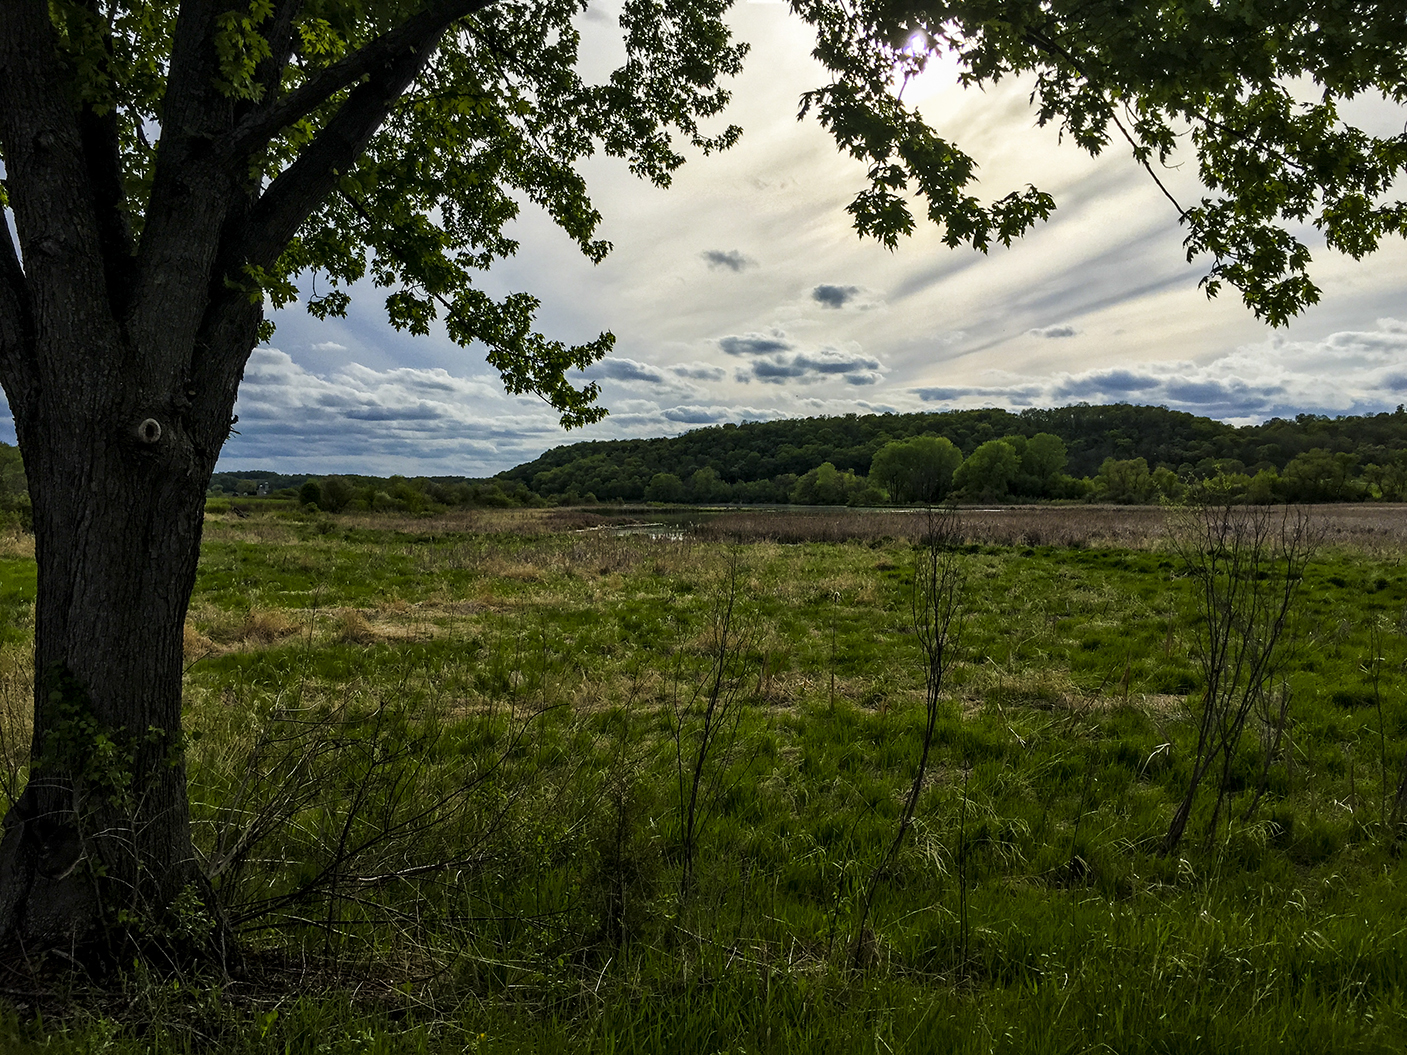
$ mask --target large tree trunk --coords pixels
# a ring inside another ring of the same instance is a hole
[[[0,23],[0,136],[19,247],[0,229],[0,373],[15,421],[33,503],[38,579],[35,643],[35,713],[30,782],[6,817],[0,844],[0,955],[56,949],[105,961],[158,948],[183,956],[224,938],[219,912],[197,865],[191,839],[181,724],[182,643],[186,608],[196,575],[205,488],[227,433],[242,365],[254,343],[261,307],[229,280],[247,260],[241,226],[252,190],[240,184],[242,169],[210,146],[233,122],[233,106],[213,80],[215,7],[184,4],[176,30],[159,156],[139,244],[130,234],[115,112],[75,100],[47,4],[31,0],[7,5]]]
[[[38,579],[35,652],[35,717],[31,780],[5,821],[0,850],[0,944],[31,951],[52,948],[93,950],[108,958],[134,943],[178,953],[223,937],[193,850],[189,824],[181,717],[184,619],[197,568],[205,492],[215,459],[192,442],[179,416],[150,405],[129,385],[124,399],[40,400],[42,407],[18,423],[33,503]]]
[[[395,103],[433,55],[447,26],[486,0],[439,0],[289,94],[278,91],[293,51],[298,0],[282,0],[265,26],[270,51],[255,71],[262,93],[239,99],[226,82],[220,40],[227,1],[181,3],[174,29],[154,167],[140,201],[129,201],[117,111],[66,51],[46,0],[6,0],[0,19],[0,150],[18,245],[0,216],[0,376],[15,419],[33,502],[39,581],[36,616],[34,741],[30,784],[6,817],[0,843],[0,952],[89,949],[108,960],[136,946],[224,956],[219,911],[196,862],[191,839],[180,722],[184,616],[196,573],[205,488],[228,432],[239,380],[263,318],[258,275],[272,271],[295,233],[361,155]],[[257,175],[263,152],[285,129],[345,91],[335,115],[268,185]],[[93,6],[92,32],[106,31]],[[142,216],[139,238],[128,221]]]

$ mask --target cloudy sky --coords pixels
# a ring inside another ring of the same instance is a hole
[[[691,159],[666,192],[631,179],[622,164],[599,159],[583,166],[615,252],[594,267],[542,215],[526,210],[516,226],[522,252],[481,279],[495,295],[524,289],[540,297],[543,332],[578,344],[609,328],[618,338],[614,353],[591,371],[612,414],[602,424],[567,434],[540,400],[506,397],[479,350],[458,348],[441,333],[418,339],[390,330],[375,291],[360,290],[347,319],[320,323],[293,308],[277,313],[278,334],[252,357],[239,403],[240,433],[227,445],[221,468],[485,475],[578,439],[669,435],[705,424],[804,415],[1125,402],[1160,404],[1240,423],[1304,411],[1334,414],[1378,411],[1407,400],[1407,246],[1397,240],[1363,263],[1320,251],[1313,274],[1325,292],[1320,306],[1278,333],[1256,322],[1232,290],[1209,302],[1197,286],[1203,270],[1185,261],[1174,210],[1146,175],[1116,148],[1097,161],[1060,142],[1054,129],[1037,129],[1021,82],[983,93],[957,88],[953,69],[936,67],[905,91],[936,127],[980,161],[981,193],[991,198],[1032,181],[1057,199],[1056,215],[1010,250],[948,250],[930,228],[890,252],[851,231],[844,210],[864,174],[812,121],[796,121],[798,95],[825,80],[812,58],[810,32],[780,3],[739,3],[730,19],[752,49],[727,118],[746,130],[739,146],[720,156]],[[603,76],[612,56],[617,0],[603,0],[584,19],[584,54],[596,56]],[[1360,105],[1351,116],[1378,132],[1401,131],[1403,111],[1381,103]],[[1183,201],[1198,197],[1191,163],[1165,173],[1165,181]]]

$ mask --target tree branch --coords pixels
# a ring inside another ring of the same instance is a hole
[[[335,186],[340,173],[350,169],[403,93],[432,57],[448,24],[448,20],[412,44],[404,44],[352,92],[338,112],[299,155],[298,159],[274,180],[254,208],[242,256],[248,264],[261,268],[271,267],[304,220]]]
[[[94,205],[109,300],[115,316],[120,317],[125,309],[132,285],[134,249],[131,227],[126,209],[126,196],[122,173],[116,109],[100,115],[89,105],[85,105],[80,115],[79,125],[88,178],[93,193]]]
[[[231,209],[245,199],[243,170],[213,150],[235,127],[236,101],[222,88],[216,40],[219,15],[229,4],[220,0],[183,0],[173,35],[169,74],[161,106],[162,130],[139,248],[130,311],[124,319],[132,342],[146,353],[147,383],[157,389],[181,386],[188,363],[187,353],[201,326],[212,284],[211,277]]]
[[[45,317],[27,320],[36,331],[46,323],[84,337],[75,355],[102,358],[104,344],[115,333],[111,311],[90,292],[105,289],[102,241],[80,127],[58,54],[56,36],[46,0],[7,0],[0,22],[0,153],[5,158],[7,190],[24,259],[22,271],[7,229],[4,267],[11,290],[15,274],[21,275],[19,289],[42,288]],[[28,296],[21,293],[23,310],[40,310]],[[65,364],[48,363],[53,367],[63,371]]]
[[[214,85],[219,78],[219,63],[213,41],[221,8],[230,6],[215,0],[182,0],[173,36],[167,83],[161,106],[162,146],[174,136],[184,140],[195,137],[215,138],[229,132],[235,103]]]
[[[1107,91],[1095,81],[1082,62],[1050,35],[1043,32],[1029,31],[1026,35],[1027,40],[1056,59],[1063,59],[1088,83],[1095,86],[1107,96]],[[1147,159],[1140,154],[1141,147],[1117,116],[1111,104],[1109,118],[1133,149],[1135,159],[1142,165],[1160,190],[1177,211],[1179,223],[1187,216],[1188,210],[1181,205],[1158,176]]]
[[[1178,221],[1182,222],[1187,216],[1188,210],[1182,206],[1158,176],[1147,159],[1139,154],[1140,146],[1116,115],[1111,113],[1110,118],[1134,150],[1135,158],[1145,169],[1159,189],[1178,212]]]
[[[259,66],[256,72],[256,80],[264,89],[263,100],[275,98],[284,71],[292,53],[294,21],[304,6],[304,0],[281,0],[275,12],[266,37],[271,53]],[[241,114],[241,120],[247,115]]]
[[[131,284],[134,249],[131,227],[126,208],[126,192],[123,178],[117,108],[111,107],[103,114],[90,102],[84,102],[79,113],[78,126],[87,174],[92,193],[109,300],[116,316],[120,316],[125,307]],[[95,0],[83,0],[81,6],[101,39],[101,57],[95,65],[109,88],[113,85],[112,38]]]
[[[307,116],[339,91],[386,67],[407,50],[420,51],[428,41],[437,41],[447,26],[456,20],[488,7],[495,0],[439,0],[394,29],[376,38],[354,53],[324,68],[280,100],[274,101],[274,92],[268,92],[269,105],[249,115],[233,131],[225,147],[232,159],[248,157],[266,146],[282,129]]]

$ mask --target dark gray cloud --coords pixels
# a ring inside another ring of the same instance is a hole
[[[1173,363],[1138,372],[1118,369],[1055,376],[1037,384],[1019,382],[1008,385],[930,387],[915,390],[922,400],[953,405],[1058,406],[1080,401],[1091,403],[1129,403],[1166,406],[1218,418],[1245,419],[1270,416],[1286,394],[1285,385],[1272,381],[1257,383],[1234,377],[1218,377],[1177,372],[1179,367],[1190,372],[1197,369],[1190,364]],[[1167,367],[1168,372],[1160,376],[1156,371]]]
[[[830,347],[814,351],[777,354],[757,358],[747,369],[739,371],[740,379],[755,379],[764,383],[781,384],[790,381],[809,383],[829,377],[841,377],[848,383],[854,385],[868,385],[877,383],[882,377],[882,365],[878,359],[858,353],[848,353]]]
[[[373,422],[418,422],[437,421],[448,417],[447,408],[423,404],[393,407],[370,407],[349,409],[345,412],[347,417],[354,420]]]
[[[693,406],[677,406],[663,411],[663,416],[668,420],[685,424],[712,424],[726,420],[732,415],[728,408]]]
[[[913,390],[918,397],[925,402],[936,402],[945,403],[954,402],[965,397],[972,390],[962,387],[921,387]]]
[[[1285,394],[1285,386],[1278,384],[1259,384],[1238,379],[1193,379],[1169,378],[1158,387],[1158,393],[1173,403],[1196,406],[1260,405],[1271,406],[1274,398]]]
[[[683,404],[666,407],[648,400],[628,400],[613,406],[612,413],[603,425],[595,426],[573,439],[595,438],[609,432],[612,436],[649,436],[672,435],[703,425],[711,425],[726,421],[771,420],[788,416],[786,412],[773,408],[761,408],[745,405]]]
[[[879,360],[856,351],[844,351],[831,347],[801,351],[783,330],[775,329],[766,334],[754,333],[726,336],[716,340],[720,349],[729,355],[751,358],[751,362],[734,370],[734,381],[745,385],[755,380],[771,384],[780,384],[790,381],[809,383],[831,377],[838,377],[853,385],[871,385],[881,380],[883,367]]]
[[[1077,332],[1073,326],[1067,325],[1055,325],[1047,327],[1028,330],[1031,335],[1049,339],[1067,338],[1075,336]]]
[[[1055,390],[1056,397],[1077,400],[1087,400],[1092,396],[1115,392],[1124,393],[1145,391],[1158,387],[1161,383],[1159,379],[1151,375],[1116,369],[1104,372],[1082,375],[1072,378]]]
[[[750,267],[758,267],[758,262],[746,256],[740,250],[708,250],[700,254],[710,269],[717,269],[722,268],[736,272],[741,272]]]
[[[858,296],[861,288],[851,285],[822,284],[814,287],[811,293],[812,299],[826,307],[836,309],[841,308]]]
[[[666,380],[662,372],[647,364],[627,358],[606,357],[593,364],[586,372],[587,376],[596,379],[606,379],[630,382],[662,383]]]
[[[715,404],[682,379],[685,375],[712,380],[727,378],[726,370],[699,361],[659,369],[633,359],[612,356],[598,364],[612,380],[646,380],[646,384],[618,390],[608,402],[612,415],[602,423],[574,433],[563,433],[552,411],[535,398],[507,396],[495,377],[459,378],[441,369],[395,368],[381,371],[353,363],[325,375],[310,371],[279,350],[261,347],[251,357],[237,410],[246,423],[227,445],[221,463],[223,469],[269,468],[289,471],[488,475],[531,459],[555,444],[585,439],[668,435],[725,421],[770,420],[796,411],[769,405]]]
[[[669,371],[679,377],[695,380],[720,381],[726,376],[726,372],[723,368],[702,362],[693,362],[670,366]]]
[[[782,333],[775,331],[769,335],[754,333],[738,336],[732,335],[719,338],[717,342],[720,349],[729,355],[740,356],[762,355],[786,351],[794,347],[793,343]]]
[[[1029,405],[1046,394],[1048,390],[1038,385],[1015,385],[1009,386],[975,386],[925,387],[914,389],[913,393],[925,402],[987,406],[1004,404],[1015,405]]]

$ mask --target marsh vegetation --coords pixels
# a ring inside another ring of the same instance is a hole
[[[485,510],[427,518],[282,512],[210,516],[185,640],[187,749],[197,846],[246,954],[238,976],[120,974],[97,985],[70,971],[10,980],[0,1039],[13,1051],[917,1051],[1397,1051],[1407,1037],[1406,892],[1399,863],[1407,801],[1407,520],[1398,506],[1316,508],[1295,537],[1282,509],[1258,511],[1268,538],[1307,543],[1226,578],[1196,561],[1217,549],[1152,509],[1003,509],[943,524],[909,513],[736,512],[660,533],[630,533],[631,516],[594,510]],[[33,559],[18,535],[0,551],[0,748],[9,798],[25,780]],[[1260,599],[1254,618],[1206,602],[1213,584],[1238,583]],[[1217,674],[1206,652],[1217,631],[1242,647],[1238,682]],[[1274,649],[1265,631],[1289,596]]]

